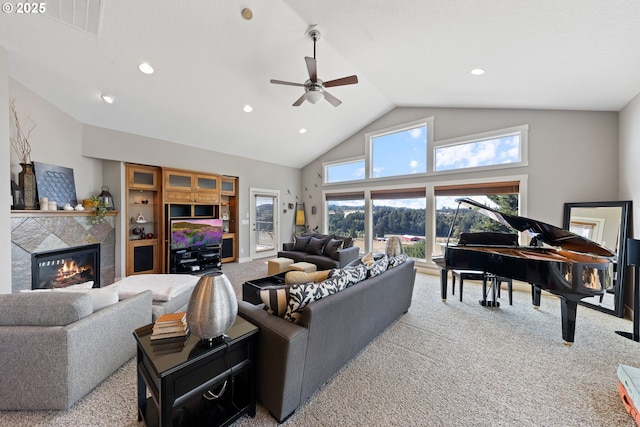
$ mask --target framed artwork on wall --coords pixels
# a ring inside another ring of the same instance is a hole
[[[51,201],[55,201],[59,210],[66,204],[73,206],[77,206],[77,200],[74,177],[73,169],[34,161],[36,180],[37,193],[39,198],[46,197]]]

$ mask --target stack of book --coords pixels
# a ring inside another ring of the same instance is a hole
[[[154,325],[150,340],[153,347],[154,353],[170,353],[182,350],[184,346],[189,333],[189,329],[186,320],[186,312],[179,312],[177,313],[169,313],[159,316]]]
[[[618,384],[618,391],[624,406],[627,411],[632,417],[638,426],[640,426],[640,414],[637,408],[640,407],[640,369],[638,368],[620,364],[617,371],[619,381]]]

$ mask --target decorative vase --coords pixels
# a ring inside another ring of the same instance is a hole
[[[403,249],[402,244],[400,237],[396,236],[392,236],[387,239],[385,250],[385,254],[390,257],[394,257],[399,255],[403,253]]]
[[[206,274],[200,278],[195,287],[190,298],[187,309],[187,323],[190,331],[210,344],[221,339],[226,331],[232,326],[236,319],[238,308],[237,300],[232,286],[228,279],[221,271]]]
[[[20,163],[22,169],[18,175],[19,183],[24,199],[24,208],[28,210],[36,209],[37,200],[36,187],[36,181],[32,163]]]

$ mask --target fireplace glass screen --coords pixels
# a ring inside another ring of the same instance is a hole
[[[100,244],[88,245],[43,252],[32,253],[32,289],[42,289],[61,288],[80,283],[91,281],[95,282],[93,287],[100,287]]]

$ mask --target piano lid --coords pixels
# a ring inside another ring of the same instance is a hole
[[[552,246],[560,247],[566,250],[597,255],[607,257],[616,257],[611,251],[600,245],[588,239],[558,227],[535,220],[505,213],[495,210],[483,204],[468,198],[455,199],[460,204],[476,208],[478,212],[504,225],[525,233],[532,238]]]

